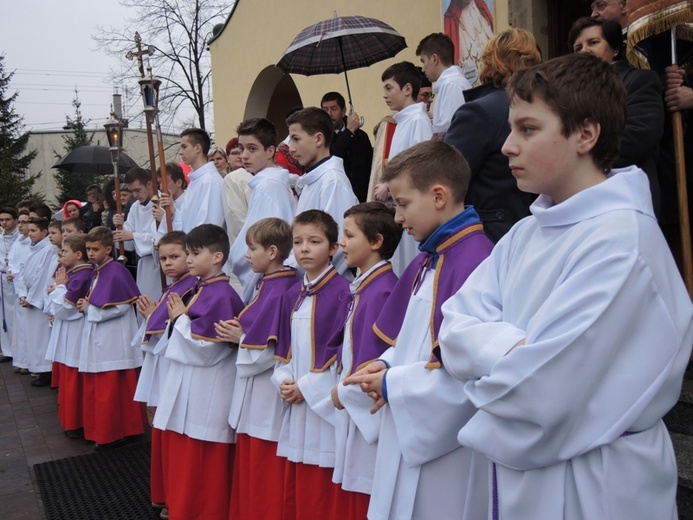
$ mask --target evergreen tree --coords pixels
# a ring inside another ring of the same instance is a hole
[[[5,73],[5,55],[0,55],[0,206],[15,206],[20,200],[29,198],[42,199],[40,195],[32,195],[32,188],[39,175],[26,176],[25,171],[31,162],[37,155],[37,151],[26,152],[30,132],[23,132],[23,118],[16,113],[13,105],[18,96],[18,91],[7,97],[9,85],[14,73]]]
[[[55,152],[56,158],[58,159],[78,147],[91,145],[94,137],[94,132],[89,133],[86,128],[90,121],[83,119],[81,112],[81,103],[77,90],[75,90],[75,96],[72,103],[75,110],[74,119],[66,115],[66,124],[64,128],[73,131],[62,136],[64,143],[64,149],[62,154]],[[97,179],[93,174],[85,173],[80,174],[68,172],[64,170],[57,170],[55,176],[58,192],[58,199],[61,205],[70,199],[84,200],[87,186],[96,183]]]

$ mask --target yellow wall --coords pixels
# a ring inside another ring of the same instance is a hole
[[[271,94],[278,79],[274,70],[265,71],[255,90],[251,88],[261,72],[276,63],[297,34],[307,26],[333,16],[334,9],[340,16],[359,15],[376,18],[389,24],[405,36],[408,46],[394,58],[373,65],[368,68],[348,71],[353,101],[357,112],[365,118],[364,130],[371,134],[371,130],[388,111],[382,97],[380,75],[385,68],[396,62],[405,60],[420,63],[414,52],[419,41],[429,33],[443,30],[442,15],[442,2],[438,0],[423,0],[412,2],[401,0],[293,0],[289,2],[278,2],[274,0],[238,0],[235,11],[221,35],[210,44],[215,128],[215,140],[222,145],[235,135],[235,127],[247,116],[265,116],[269,99],[265,100],[265,105],[255,103],[259,95],[257,87],[265,83]],[[317,106],[323,94],[335,89],[347,97],[344,74],[312,76],[291,75],[304,106]],[[507,27],[508,13],[507,0],[497,0],[495,4],[496,30]],[[276,122],[284,117],[272,113],[269,117]],[[278,125],[281,138],[284,134],[282,126]],[[290,95],[290,88],[284,88],[285,95]],[[255,99],[248,99],[252,89]],[[285,80],[281,87],[287,87]]]

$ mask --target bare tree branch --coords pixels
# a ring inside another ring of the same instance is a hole
[[[148,59],[155,76],[162,80],[159,103],[161,121],[170,124],[190,123],[191,109],[195,112],[194,124],[204,129],[211,109],[211,65],[206,43],[211,36],[214,25],[224,22],[234,3],[217,0],[118,0],[133,13],[132,18],[128,18],[124,27],[97,27],[98,31],[93,37],[100,49],[108,55],[119,57],[122,63],[120,70],[112,71],[112,80],[119,84],[133,85],[135,93],[139,90],[135,85],[140,78],[136,63],[125,58],[126,53],[135,48],[134,33],[139,31],[144,47],[151,46],[155,52]]]

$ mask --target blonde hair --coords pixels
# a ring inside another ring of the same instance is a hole
[[[481,57],[481,69],[478,80],[482,83],[491,83],[497,88],[505,88],[511,75],[520,70],[539,64],[541,60],[541,55],[534,36],[528,31],[521,29],[511,28],[496,35],[487,42]]]

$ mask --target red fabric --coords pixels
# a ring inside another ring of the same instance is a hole
[[[51,375],[51,382],[50,384],[51,388],[58,388],[60,383],[61,370],[65,365],[56,361],[52,362]]]
[[[341,490],[340,495],[343,495],[343,501],[341,496],[340,501],[343,505],[344,509],[342,509],[341,517],[345,519],[353,519],[355,520],[366,519],[370,500],[370,495],[362,493]]]
[[[150,485],[151,501],[154,503],[166,503],[166,497],[164,481],[164,458],[168,457],[164,448],[166,443],[163,438],[163,431],[153,427],[151,435],[151,449],[150,472]]]
[[[281,491],[283,487],[286,461],[276,455],[277,443],[260,439],[244,434],[237,434],[229,520],[253,520],[262,518],[273,519],[281,519],[283,515],[284,497]]]
[[[79,373],[78,369],[65,365],[61,365],[61,386],[58,395],[58,413],[61,425],[66,430],[75,430],[83,427],[83,374]]]
[[[317,466],[291,462],[287,461],[285,471],[285,507],[283,520],[300,520],[312,518],[342,520],[356,517],[348,516],[344,513],[351,510],[351,498],[348,493],[342,490],[340,486],[332,482],[333,468],[324,468]]]
[[[168,470],[165,476],[165,486],[170,520],[215,519],[228,519],[235,445],[198,440],[169,430],[167,436],[169,440],[168,451]]]
[[[137,383],[138,373],[137,369],[129,369],[96,373],[83,373],[83,399],[84,435],[86,439],[102,444],[111,443],[129,436],[143,434],[146,421],[146,409],[144,403],[135,402],[133,398]]]

